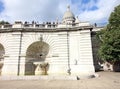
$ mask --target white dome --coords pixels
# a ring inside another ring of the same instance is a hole
[[[70,10],[70,6],[68,6],[68,8],[66,12],[64,14],[63,18],[63,22],[70,21],[74,22],[75,20],[75,16],[74,15]]]

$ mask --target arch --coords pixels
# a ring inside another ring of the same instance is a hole
[[[0,44],[0,74],[1,76],[2,69],[4,64],[3,63],[4,60],[5,50],[2,44]]]
[[[39,33],[27,33],[29,34],[25,33],[24,32],[25,37],[23,38],[22,51],[23,55],[26,55],[26,52],[28,48],[31,44],[35,42],[40,41],[41,34],[42,36],[42,40],[46,43],[50,45],[49,52],[50,53],[46,56],[50,56],[48,57],[52,56],[54,49],[55,51],[57,47],[56,43],[57,45],[56,40],[56,36],[57,38],[58,34],[52,34],[48,33],[50,34],[46,33],[43,34]]]
[[[25,75],[34,75],[35,69],[35,64],[34,66],[33,62],[44,62],[46,58],[46,56],[47,56],[49,52],[49,48],[51,48],[48,46],[50,45],[45,42],[41,41],[38,41],[33,43],[29,46],[28,47],[26,53],[26,58],[25,71]]]

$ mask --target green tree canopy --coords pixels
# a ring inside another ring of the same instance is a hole
[[[0,20],[0,25],[9,24],[9,22],[2,20],[1,22]]]
[[[120,5],[116,7],[115,6],[114,12],[111,13],[109,20],[108,28],[110,29],[117,30],[117,29],[120,30]]]
[[[107,26],[99,32],[98,32],[97,36],[98,34],[100,41],[101,39],[101,45],[98,53],[99,53],[100,56],[103,60],[114,63],[115,62],[120,60],[120,5],[118,6],[117,6],[113,12],[111,14],[109,18],[109,22]]]

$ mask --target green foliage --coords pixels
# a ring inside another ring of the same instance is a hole
[[[10,24],[8,23],[10,22],[4,21],[0,21],[0,25]]]
[[[105,34],[106,30],[105,29],[101,29],[101,31],[97,32],[96,37],[97,39],[101,44],[102,40],[102,36],[104,32]]]
[[[120,5],[116,7],[115,8],[114,12],[111,13],[109,20],[109,27],[116,29],[116,28],[120,28]]]
[[[109,61],[113,62],[119,60],[120,60],[120,30],[116,31],[117,30],[109,30],[111,31],[107,31],[103,34],[102,35],[101,39],[102,37],[101,46],[99,50],[99,53],[102,58],[103,59],[107,61]]]
[[[97,33],[99,40],[100,38],[101,44],[99,51],[99,54],[102,59],[106,61],[114,63],[115,62],[120,60],[120,5],[116,7],[114,11],[115,12],[112,12],[109,19],[109,23],[106,28],[105,28],[99,32]]]

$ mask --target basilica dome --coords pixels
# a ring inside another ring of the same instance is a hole
[[[63,18],[63,23],[69,23],[67,22],[72,23],[75,21],[75,17],[73,13],[71,12],[70,7],[69,5],[67,8],[67,11],[64,13]]]

